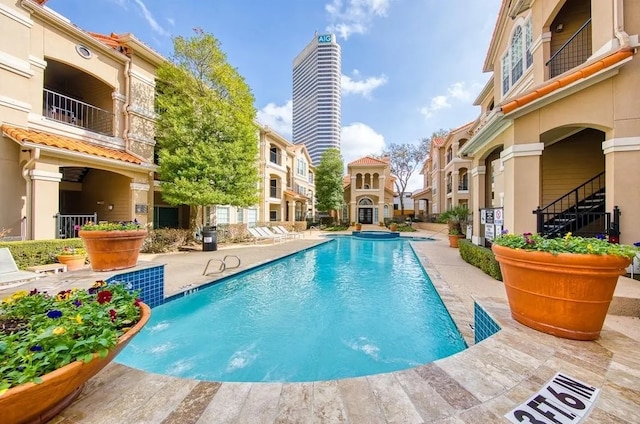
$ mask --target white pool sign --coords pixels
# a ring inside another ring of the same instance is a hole
[[[505,415],[512,423],[551,424],[562,424],[579,423],[589,412],[599,393],[600,389],[562,373],[558,373],[545,386],[521,405]]]

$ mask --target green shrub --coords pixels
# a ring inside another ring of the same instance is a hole
[[[162,228],[149,231],[141,247],[141,253],[162,253],[178,251],[180,247],[188,243],[188,240],[190,236],[190,231],[185,229],[180,229]]]
[[[416,231],[412,226],[405,223],[401,223],[397,225],[397,230],[395,231],[402,232],[414,232]]]
[[[0,247],[8,247],[19,269],[25,269],[31,266],[41,265],[55,263],[57,253],[65,247],[78,248],[85,248],[83,241],[79,238],[74,238],[70,239],[33,240],[22,241],[1,242]]]
[[[331,226],[323,228],[321,229],[324,231],[344,231],[348,230],[349,227],[348,226],[340,225],[333,225],[335,226]]]
[[[471,241],[464,239],[459,239],[459,252],[463,260],[472,265],[480,269],[484,272],[497,280],[502,281],[502,276],[499,265],[491,249],[475,245]]]

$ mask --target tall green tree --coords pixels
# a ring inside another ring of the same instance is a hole
[[[390,172],[395,177],[394,184],[397,192],[399,193],[400,207],[401,214],[404,215],[404,194],[410,178],[416,170],[423,162],[426,158],[429,152],[431,139],[423,138],[416,144],[406,143],[402,144],[390,143],[387,149],[383,152],[383,156],[389,157],[390,163]]]
[[[258,202],[257,183],[259,178],[256,164],[258,153],[258,129],[254,121],[256,114],[253,95],[242,76],[227,61],[218,41],[214,36],[196,28],[192,37],[185,38],[180,36],[173,39],[174,52],[170,60],[159,66],[156,102],[159,113],[156,132],[159,167],[163,199],[172,205],[185,204],[191,206],[190,221],[191,228],[196,227],[196,219],[203,206],[226,204],[241,207],[252,206]]]
[[[341,219],[341,211],[344,201],[343,177],[344,167],[343,159],[338,149],[332,148],[326,150],[322,155],[319,163],[316,168],[315,183],[316,190],[317,210],[325,212],[338,211],[337,216],[339,222]]]

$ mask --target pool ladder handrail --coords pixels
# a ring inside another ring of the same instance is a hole
[[[212,258],[208,260],[202,275],[207,275],[215,273],[221,273],[228,269],[233,269],[237,268],[241,265],[241,261],[239,257],[235,255],[225,255],[223,259]],[[221,263],[217,271],[215,270],[210,272],[206,272],[213,261]],[[238,263],[232,266],[227,265],[227,258],[234,258]]]

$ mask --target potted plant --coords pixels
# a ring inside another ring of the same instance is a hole
[[[0,410],[2,414],[2,422],[11,423],[34,422],[45,422],[54,417],[78,396],[84,383],[109,363],[146,323],[150,315],[150,309],[122,284],[108,284],[98,281],[88,290],[64,290],[53,296],[36,290],[17,292],[0,302],[0,332],[2,339],[0,346]]]
[[[461,226],[467,222],[469,215],[469,211],[466,205],[459,205],[442,213],[438,218],[438,222],[446,223],[448,228],[449,243],[450,247],[456,248],[459,246],[458,242],[460,238],[465,238]]]
[[[593,340],[599,337],[619,276],[623,274],[637,251],[634,247],[610,243],[605,239],[578,237],[568,233],[562,238],[546,238],[538,234],[525,233],[520,235],[503,233],[494,239],[492,248],[501,270],[512,317],[517,321],[534,329],[561,337],[578,340]]]
[[[67,270],[70,271],[81,269],[84,267],[86,261],[87,255],[87,251],[83,248],[74,247],[66,246],[57,251],[56,258],[58,262],[67,266]]]
[[[360,231],[362,228],[362,224],[358,222],[357,223],[356,221],[355,226],[356,231]]]
[[[397,231],[398,227],[397,223],[393,222],[392,221],[389,225],[389,230],[393,232]]]
[[[96,224],[89,222],[82,226],[78,234],[83,240],[87,250],[92,270],[95,271],[109,271],[129,268],[136,265],[141,246],[147,234],[147,230],[136,221],[129,222],[107,223]]]

